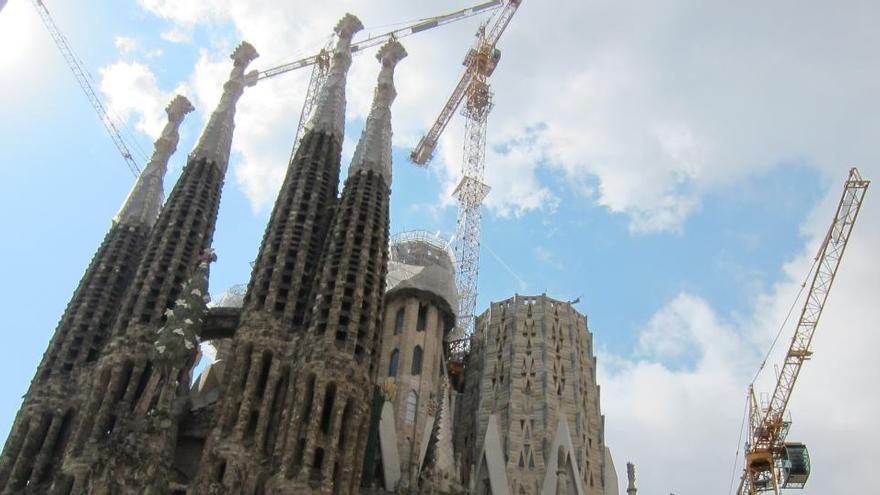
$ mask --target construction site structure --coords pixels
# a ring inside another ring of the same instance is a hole
[[[418,165],[426,165],[433,155],[439,138],[455,112],[463,102],[462,114],[465,118],[465,133],[463,159],[460,181],[452,193],[458,202],[457,225],[455,237],[456,274],[459,297],[457,328],[451,340],[466,344],[467,338],[473,333],[480,259],[480,246],[482,215],[482,203],[491,188],[483,182],[488,117],[493,105],[493,95],[488,80],[494,71],[502,53],[495,47],[523,0],[507,0],[493,24],[483,23],[478,30],[476,43],[468,52],[463,63],[465,70],[454,90],[428,132],[419,142],[411,154],[412,161]],[[460,360],[462,347],[452,342],[453,350]]]
[[[792,421],[786,418],[786,410],[803,364],[813,356],[810,345],[848,243],[870,181],[863,179],[856,168],[852,168],[844,185],[843,193],[837,207],[836,213],[815,259],[814,271],[807,296],[783,364],[779,372],[773,394],[767,406],[763,408],[756,396],[753,383],[749,387],[748,397],[749,409],[749,436],[745,451],[745,465],[737,495],[751,495],[771,492],[778,495],[781,489],[804,487],[810,474],[809,452],[804,444],[786,441]]]

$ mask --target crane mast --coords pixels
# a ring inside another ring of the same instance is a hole
[[[479,29],[475,46],[469,50],[464,61],[465,71],[429,131],[419,142],[411,154],[411,159],[415,164],[425,166],[432,157],[439,138],[459,106],[464,102],[461,112],[465,119],[465,132],[461,178],[453,193],[458,202],[456,240],[454,249],[456,257],[456,282],[459,294],[459,302],[457,326],[451,340],[463,340],[473,332],[480,258],[480,246],[482,211],[482,203],[491,188],[483,182],[488,115],[493,107],[493,95],[488,79],[494,71],[500,59],[500,52],[495,46],[521,4],[522,0],[508,0],[490,29],[485,22]]]
[[[762,407],[756,397],[753,385],[749,386],[749,418],[750,436],[746,451],[746,461],[738,495],[751,495],[768,492],[776,494],[783,488],[803,488],[809,474],[809,459],[805,445],[785,442],[790,425],[784,416],[801,367],[812,355],[810,344],[847,245],[870,181],[863,179],[856,168],[851,168],[835,216],[816,258],[816,267],[808,294],[771,398],[766,408]]]
[[[49,33],[79,85],[97,114],[102,124],[125,161],[133,175],[138,176],[140,168],[129,149],[118,128],[110,117],[103,103],[89,81],[89,77],[61,31],[58,27],[47,8],[41,0],[32,0],[33,4]]]

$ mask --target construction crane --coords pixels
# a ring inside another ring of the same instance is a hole
[[[92,86],[86,71],[55,22],[42,0],[31,0],[63,57],[114,143],[132,172],[136,177],[140,172],[140,167],[130,151],[118,127],[110,117],[102,101]],[[301,114],[294,143],[293,153],[304,131],[304,127],[315,106],[320,89],[326,81],[329,70],[332,42],[318,53],[298,60],[262,71],[258,74],[258,80],[269,78],[308,66],[314,66]],[[368,48],[380,45],[393,38],[398,39],[481,14],[500,8],[503,0],[491,0],[477,5],[446,14],[421,19],[405,26],[352,44],[351,49],[354,54],[360,53]]]
[[[63,34],[58,27],[42,0],[31,0],[52,38],[85,95],[96,112],[102,124],[116,146],[133,175],[138,176],[141,170],[137,162],[134,158],[118,128],[110,117],[102,101],[90,83],[88,74],[82,65]]]
[[[784,416],[802,365],[813,355],[810,345],[817,325],[844,253],[870,181],[863,179],[856,168],[851,168],[834,219],[815,259],[815,269],[809,291],[770,401],[766,408],[760,405],[754,391],[754,382],[749,387],[749,438],[745,450],[745,465],[737,495],[752,495],[771,492],[778,495],[781,489],[799,489],[804,487],[810,473],[809,454],[805,444],[785,441],[792,422]]]
[[[523,0],[508,0],[490,28],[488,23],[483,23],[478,30],[476,43],[468,52],[463,63],[465,70],[454,90],[428,132],[419,142],[411,154],[411,159],[416,165],[425,166],[432,157],[440,136],[463,101],[462,114],[465,118],[464,150],[460,181],[452,194],[458,201],[457,228],[455,237],[456,281],[459,295],[458,322],[454,337],[466,346],[466,338],[473,333],[480,257],[482,202],[491,188],[483,182],[488,115],[493,107],[493,95],[488,80],[499,63],[501,52],[495,47]]]
[[[311,114],[317,102],[318,95],[328,76],[333,44],[332,39],[325,47],[316,54],[266,70],[260,71],[258,75],[258,81],[312,65],[312,70],[291,153],[292,157],[304,132],[304,126]],[[502,0],[493,0],[449,13],[418,20],[403,27],[353,43],[351,47],[352,54],[358,54],[369,48],[383,44],[392,39],[398,39],[409,36],[454,22],[498,9],[503,4]]]

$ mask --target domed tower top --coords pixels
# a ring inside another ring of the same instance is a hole
[[[443,311],[447,329],[454,325],[458,305],[457,300],[458,296],[455,281],[454,256],[446,241],[432,233],[424,231],[411,231],[398,234],[391,239],[386,291],[386,298],[399,293],[419,294],[427,297]]]

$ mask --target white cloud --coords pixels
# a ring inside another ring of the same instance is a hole
[[[652,5],[602,0],[593,2],[559,2],[553,9],[541,8],[539,2],[525,2],[499,45],[505,55],[492,79],[496,105],[490,118],[486,178],[493,189],[486,206],[500,216],[518,216],[533,210],[553,211],[562,192],[541,180],[540,170],[565,173],[567,184],[610,211],[629,216],[632,232],[680,231],[685,220],[699,208],[704,194],[796,159],[817,165],[829,178],[842,163],[868,163],[880,158],[871,138],[880,131],[880,106],[868,81],[880,79],[880,64],[870,47],[880,45],[880,33],[861,21],[876,15],[871,4],[855,3],[846,9],[819,2],[708,4],[691,0]],[[170,39],[187,39],[193,27],[231,23],[240,37],[253,43],[263,55],[254,66],[265,68],[318,50],[338,18],[353,5],[348,1],[328,0],[319,10],[302,0],[279,4],[265,0],[251,2],[138,0],[145,9],[172,22]],[[245,162],[235,173],[256,209],[268,206],[286,161],[307,78],[303,70],[253,88],[240,104],[242,117],[235,143]],[[411,56],[397,71],[400,94],[395,105],[395,141],[398,146],[411,147],[434,118],[460,75],[462,54],[469,48],[476,21],[472,20],[403,40]],[[447,193],[454,187],[460,166],[463,126],[455,116],[432,166]],[[377,67],[366,57],[357,58],[349,78],[349,119],[362,118],[368,111]],[[368,27],[437,13],[413,2],[388,2],[357,12]],[[263,132],[244,134],[246,117],[259,109]],[[238,39],[229,42],[210,56],[223,59]],[[462,0],[447,4],[449,10],[469,5]],[[442,205],[455,204],[444,196]]]
[[[137,50],[138,44],[136,40],[132,38],[123,36],[116,36],[114,39],[114,46],[119,50],[121,54],[127,54]]]
[[[187,28],[177,26],[173,28],[163,32],[160,35],[161,39],[173,43],[182,43],[191,41],[192,37],[192,30]]]
[[[808,238],[802,253],[784,266],[787,279],[763,294],[756,295],[753,313],[743,318],[723,317],[698,295],[682,293],[656,312],[640,332],[636,356],[621,356],[600,352],[599,361],[603,411],[606,415],[606,437],[620,467],[628,460],[636,462],[640,489],[646,492],[684,495],[727,493],[747,387],[786,314],[825,233],[840,194],[838,187],[832,189],[803,226]],[[803,368],[789,406],[794,423],[788,439],[807,443],[813,460],[813,474],[804,495],[839,493],[856,481],[865,492],[876,492],[880,486],[866,477],[877,458],[869,453],[880,438],[875,422],[880,413],[880,398],[871,392],[880,378],[873,354],[880,342],[874,323],[880,318],[877,302],[880,262],[874,254],[880,249],[880,205],[869,194],[813,341],[815,356]],[[757,383],[758,392],[769,393],[775,380],[774,364],[781,363],[803,300],[795,308],[792,319]]]
[[[162,91],[159,87],[155,76],[149,67],[137,62],[127,62],[120,61],[100,69],[100,91],[106,96],[107,110],[113,118],[123,122],[134,116],[136,120],[136,128],[153,138],[158,137],[167,120],[164,109],[170,99],[171,95]]]

